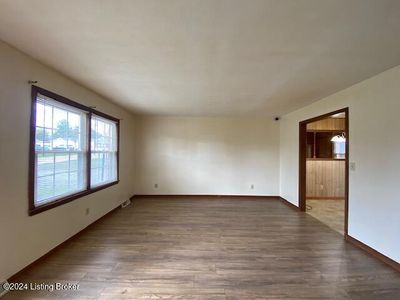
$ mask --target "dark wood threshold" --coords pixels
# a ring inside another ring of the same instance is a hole
[[[345,159],[341,158],[306,158],[307,161],[345,161]]]
[[[309,132],[322,133],[334,133],[338,132],[345,131],[345,129],[308,129],[305,131]]]
[[[397,262],[388,257],[374,249],[360,241],[354,238],[347,234],[345,234],[344,239],[345,237],[345,240],[356,246],[375,258],[388,265],[397,271],[400,272],[400,263]]]
[[[307,197],[306,200],[343,200],[344,202],[345,198],[346,197],[317,197],[313,196],[311,197]]]
[[[63,242],[56,246],[45,254],[40,257],[13,275],[8,279],[8,282],[13,282],[17,279],[19,275],[31,267],[39,263],[43,260],[45,259],[58,249],[67,243],[77,238],[81,235],[93,225],[98,222],[115,212],[116,210],[120,208],[120,204],[118,206],[107,213],[75,234]]]
[[[282,197],[278,197],[282,203],[293,209],[297,211],[300,211],[299,207],[295,205],[289,201]]]

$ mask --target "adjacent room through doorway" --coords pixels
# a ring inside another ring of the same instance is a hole
[[[308,120],[303,123],[303,142],[304,150],[302,159],[305,163],[305,181],[303,182],[305,195],[305,211],[341,234],[345,234],[346,206],[346,185],[347,133],[347,111],[344,110]]]

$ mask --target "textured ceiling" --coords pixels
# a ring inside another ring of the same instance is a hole
[[[0,39],[67,75],[83,85],[137,113],[179,115],[227,115],[250,114],[281,115],[313,102],[385,70],[400,64],[400,1],[396,0],[222,0],[145,0],[141,1],[123,0],[106,1],[102,0],[0,0]]]

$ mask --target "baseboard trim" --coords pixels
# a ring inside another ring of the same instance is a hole
[[[300,211],[299,207],[295,205],[289,201],[282,197],[278,197],[283,204],[284,202],[284,204],[292,209],[297,210],[295,211]]]
[[[8,279],[8,282],[15,282],[19,275],[31,267],[35,265],[45,259],[62,246],[71,241],[77,238],[87,230],[93,225],[110,215],[118,209],[120,208],[120,204],[118,206],[107,213],[75,234],[66,240],[56,246],[40,257],[19,271],[13,275]]]
[[[262,200],[278,200],[280,196],[275,196],[253,195],[218,195],[206,194],[202,195],[202,194],[193,195],[187,194],[188,195],[180,194],[137,194],[133,196],[129,199],[133,200],[137,197],[145,198],[160,197],[166,197],[187,198],[210,198],[214,199],[219,198],[248,198],[253,200],[257,199]]]
[[[146,198],[163,197],[192,198],[206,198],[215,199],[215,200],[219,198],[241,198],[241,200],[246,200],[244,199],[253,200],[257,199],[260,200],[276,200],[280,201],[292,209],[297,210],[295,211],[300,211],[299,207],[298,207],[282,197],[278,196],[273,196],[251,195],[197,195],[193,195],[173,194],[136,194],[138,195],[134,195],[129,199],[133,201],[135,197]]]
[[[391,267],[397,271],[400,272],[400,263],[397,262],[388,257],[374,249],[360,241],[353,237],[347,234],[345,234],[345,240],[349,242],[355,246],[361,249],[370,255],[384,263]]]

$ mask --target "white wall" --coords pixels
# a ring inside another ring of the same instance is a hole
[[[399,66],[360,83],[306,107],[284,116],[280,124],[280,196],[298,206],[298,159],[299,121],[300,121],[349,106],[350,136],[350,161],[356,163],[356,171],[350,171],[349,178],[349,235],[359,240],[396,261],[400,263],[400,195],[399,191],[400,175],[400,66]]]
[[[137,194],[207,194],[230,195],[270,195],[277,196],[279,192],[279,125],[271,118],[233,117],[142,117],[137,120],[136,135],[138,139],[136,155],[137,168],[136,173]],[[154,188],[154,183],[158,183],[158,188]],[[249,188],[253,183],[254,189]]]
[[[0,259],[0,280],[7,278],[115,207],[133,193],[140,194],[181,194],[280,195],[297,205],[298,193],[298,122],[302,120],[345,107],[350,107],[350,160],[356,163],[356,172],[350,172],[350,193],[349,234],[400,263],[400,199],[398,187],[400,178],[400,83],[400,66],[388,71],[304,108],[287,115],[278,123],[268,118],[238,117],[234,118],[142,117],[135,121],[131,114],[5,44],[0,42],[0,232],[1,236]],[[39,81],[38,85],[87,105],[94,105],[99,110],[123,119],[121,126],[121,182],[117,185],[32,217],[28,217],[28,172],[30,105],[30,87],[27,81],[31,79]],[[85,216],[85,208],[91,208],[90,216]],[[155,190],[154,183],[160,186]],[[136,165],[133,175],[134,160]]]
[[[0,248],[0,280],[8,278],[50,250],[123,202],[133,194],[132,180],[133,174],[133,162],[132,164],[134,122],[131,114],[32,59],[5,44],[0,41],[0,233],[1,237]],[[119,184],[34,216],[28,216],[28,171],[31,88],[27,80],[37,80],[39,86],[75,100],[87,105],[94,105],[99,110],[119,118],[124,118],[121,122],[121,162],[120,174],[121,180]],[[90,208],[90,216],[85,216],[85,208]]]

